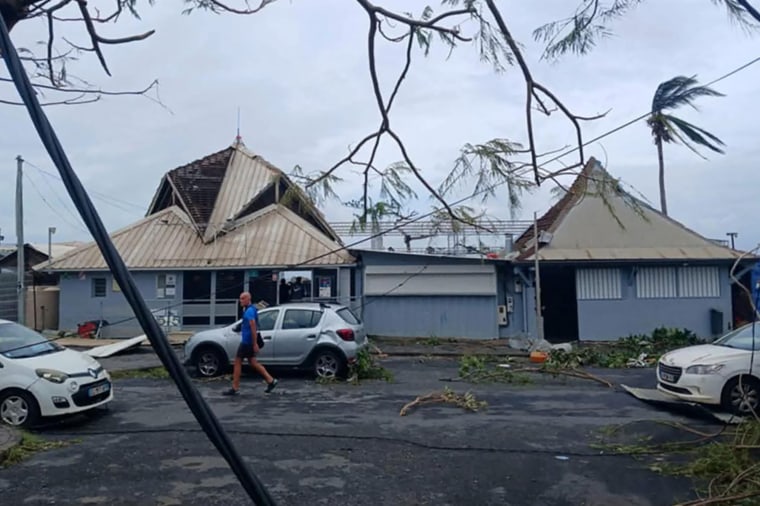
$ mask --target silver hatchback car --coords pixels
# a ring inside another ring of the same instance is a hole
[[[350,364],[356,361],[357,353],[368,344],[363,324],[349,308],[343,305],[305,302],[301,303],[288,303],[259,310],[259,329],[265,344],[256,358],[265,366],[294,368],[312,370],[318,377],[331,378],[345,374]],[[240,340],[241,319],[232,325],[199,332],[191,336],[184,346],[184,363],[194,367],[199,375],[206,377],[216,376],[224,372],[234,360]]]

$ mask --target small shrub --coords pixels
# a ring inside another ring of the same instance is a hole
[[[366,347],[357,354],[357,359],[355,363],[350,366],[349,377],[355,382],[363,380],[374,380],[379,379],[389,382],[393,381],[393,374],[387,369],[378,364],[375,358]]]

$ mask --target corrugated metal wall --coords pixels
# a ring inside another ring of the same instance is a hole
[[[689,266],[685,267],[640,267],[636,274],[636,294],[638,298],[716,298],[721,296],[721,288],[720,269],[715,266]]]
[[[620,269],[614,268],[589,268],[589,269],[576,269],[576,291],[578,300],[600,300],[619,299],[622,297],[621,284],[621,273]]]
[[[680,297],[689,298],[701,298],[720,297],[721,293],[720,284],[720,273],[718,267],[706,266],[690,266],[688,267],[681,267],[678,272],[679,292]]]
[[[496,300],[495,296],[433,296],[367,297],[363,308],[365,328],[370,335],[389,337],[428,338],[457,338],[490,339],[498,337],[498,330],[496,308]]]
[[[0,274],[0,319],[16,321],[18,316],[17,309],[17,303],[18,299],[17,292],[17,273],[9,271],[2,271]]]
[[[638,269],[636,276],[636,293],[638,298],[672,298],[677,296],[676,267],[642,267]]]

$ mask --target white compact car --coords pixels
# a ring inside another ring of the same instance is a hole
[[[749,324],[730,332],[709,344],[690,346],[672,351],[662,356],[657,366],[658,390],[683,400],[712,405],[719,405],[736,415],[746,415],[760,410],[760,343],[760,323],[756,323],[753,336],[753,325]]]
[[[30,329],[12,322],[0,320],[0,421],[12,426],[25,427],[34,425],[41,417],[67,415],[82,412],[104,405],[113,399],[112,386],[110,376],[96,360],[86,354],[65,348]]]

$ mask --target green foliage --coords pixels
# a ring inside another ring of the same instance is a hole
[[[686,329],[675,329],[659,328],[649,335],[632,335],[607,345],[591,345],[575,348],[569,353],[562,350],[552,350],[545,364],[546,368],[558,368],[563,369],[585,367],[590,366],[606,368],[622,368],[637,360],[642,354],[647,354],[646,363],[654,364],[664,353],[672,350],[701,343],[694,333]]]
[[[663,112],[687,105],[697,109],[693,102],[699,97],[723,97],[724,95],[707,86],[699,86],[696,77],[677,76],[658,85],[653,98],[651,114],[647,122],[656,141],[667,143],[680,142],[699,155],[693,145],[705,147],[717,153],[724,153],[721,148],[724,144],[719,138],[707,131],[673,115]]]
[[[591,446],[612,453],[631,455],[643,460],[647,455],[656,459],[647,466],[654,472],[692,478],[702,499],[685,504],[695,506],[711,504],[756,505],[760,496],[760,464],[758,460],[760,453],[760,419],[755,418],[740,424],[734,429],[724,429],[714,434],[707,434],[677,423],[665,423],[692,434],[681,440],[673,433],[666,439],[660,436],[656,442],[651,435],[641,434],[633,442],[597,443]],[[605,430],[604,439],[608,439],[620,432],[621,426]]]
[[[492,357],[488,357],[473,355],[465,355],[461,357],[459,365],[459,378],[468,381],[478,383],[505,383],[528,384],[533,382],[527,374],[510,370],[510,368],[500,367],[499,363],[504,363],[511,362],[510,358]]]
[[[140,369],[117,371],[110,373],[112,379],[116,380],[119,379],[169,379],[170,377],[169,372],[162,366],[146,369]]]
[[[355,384],[362,380],[383,380],[387,382],[393,382],[393,376],[392,372],[378,364],[375,358],[366,347],[357,354],[357,361],[350,366],[349,377]]]
[[[78,442],[78,440],[60,441],[49,441],[27,432],[21,434],[21,441],[16,445],[0,453],[0,467],[4,468],[22,462],[36,453],[53,449],[65,447],[73,443]]]
[[[581,0],[574,13],[566,18],[544,24],[533,32],[534,39],[547,45],[543,55],[543,59],[555,59],[568,53],[573,53],[583,55],[588,53],[596,46],[598,41],[613,34],[610,24],[623,17],[644,2],[644,0]],[[760,26],[749,11],[741,4],[740,0],[710,0],[713,4],[725,6],[731,21],[735,22],[748,31],[756,29]]]
[[[511,214],[515,214],[521,207],[520,200],[524,191],[529,191],[535,188],[534,183],[525,176],[530,173],[525,171],[521,174],[517,169],[523,169],[524,165],[517,165],[509,159],[523,150],[523,146],[505,139],[497,138],[482,144],[465,144],[460,151],[460,156],[456,159],[453,169],[439,186],[438,191],[442,196],[446,196],[463,185],[475,182],[472,194],[481,196],[482,201],[486,202],[488,198],[496,196],[496,188],[503,184],[507,185],[508,200]]]

